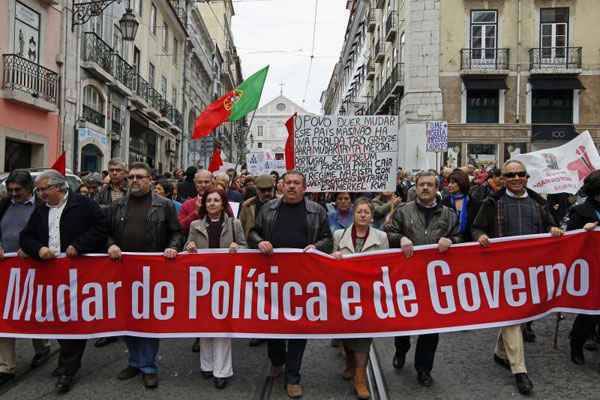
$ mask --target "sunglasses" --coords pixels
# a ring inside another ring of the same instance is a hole
[[[513,172],[503,173],[503,177],[508,178],[513,178],[517,177],[522,178],[528,177],[527,172],[523,171],[518,171],[520,172]]]

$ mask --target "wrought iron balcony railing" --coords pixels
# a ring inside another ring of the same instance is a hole
[[[136,73],[135,68],[129,64],[117,53],[113,53],[113,75],[116,79],[128,88],[135,91],[135,87]]]
[[[529,50],[530,70],[557,69],[582,69],[582,47],[545,47],[543,48],[533,48]]]
[[[397,64],[390,75],[385,82],[375,97],[369,108],[369,114],[375,114],[387,100],[391,95],[396,95],[397,88],[403,85],[403,64]]]
[[[372,32],[375,30],[376,26],[376,13],[374,8],[371,8],[369,11],[367,19],[367,24],[368,32]]]
[[[394,41],[397,31],[397,19],[396,12],[391,10],[388,14],[385,25],[385,37],[386,41]]]
[[[173,106],[165,99],[161,97],[161,103],[160,112],[162,116],[170,120],[171,121],[173,121]]]
[[[134,86],[134,90],[136,95],[142,98],[145,102],[149,102],[150,89],[151,89],[147,81],[140,76],[139,73],[135,75]]]
[[[509,49],[505,48],[491,48],[483,49],[461,49],[461,70],[475,70],[479,71],[484,70],[509,70]]]
[[[385,56],[384,48],[384,44],[383,40],[380,39],[376,41],[375,48],[375,60],[378,64],[384,60]]]
[[[113,49],[94,32],[86,32],[84,35],[83,60],[87,62],[94,62],[107,72],[111,74],[113,73]]]
[[[148,101],[151,107],[159,111],[161,110],[163,100],[161,95],[157,90],[150,86],[149,90]]]
[[[105,115],[102,113],[86,105],[83,105],[83,111],[82,115],[85,120],[90,122],[100,127],[104,128],[105,124]]]
[[[59,74],[16,54],[3,54],[3,87],[7,89],[23,91],[56,105],[58,104],[59,82]]]
[[[178,128],[183,131],[183,116],[182,114],[177,108],[173,107],[173,118],[171,119]]]

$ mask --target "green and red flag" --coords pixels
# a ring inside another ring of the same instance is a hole
[[[224,122],[232,122],[240,120],[249,113],[257,109],[261,97],[269,66],[266,66],[242,82],[239,87],[227,93],[208,106],[200,115],[196,120],[192,139],[199,139],[210,134],[216,128]]]

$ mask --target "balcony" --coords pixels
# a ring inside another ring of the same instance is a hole
[[[380,39],[376,42],[375,47],[375,62],[377,63],[381,63],[384,61],[385,55],[385,46],[384,42]]]
[[[170,127],[173,123],[173,107],[168,101],[161,97],[160,108],[160,114],[161,116],[158,121],[159,125],[166,127]]]
[[[84,120],[89,122],[103,129],[105,128],[105,115],[102,113],[97,111],[89,106],[83,105],[83,111],[82,115]]]
[[[139,73],[134,76],[134,91],[132,96],[131,101],[141,108],[145,108],[149,107],[149,99],[150,87],[147,81],[140,76]]]
[[[375,65],[375,64],[372,58],[368,61],[366,68],[367,68],[366,79],[367,80],[371,81],[374,79],[376,70]]]
[[[374,100],[369,107],[368,114],[370,115],[374,115],[381,111],[386,106],[398,97],[401,97],[404,85],[403,64],[397,64],[388,78],[375,97]]]
[[[114,88],[120,92],[124,95],[128,97],[132,95],[135,89],[136,79],[136,72],[134,67],[130,65],[117,53],[112,53],[113,61],[113,74],[115,79],[114,84]]]
[[[82,67],[87,70],[101,81],[106,82],[112,81],[113,65],[113,49],[97,35],[93,32],[85,32],[83,40],[83,58]]]
[[[535,74],[555,74],[559,73],[574,74],[580,73],[582,68],[582,47],[547,47],[543,48],[534,48],[529,50],[530,69],[530,73]]]
[[[385,25],[385,40],[389,42],[393,42],[395,40],[397,32],[398,27],[397,18],[395,11],[391,11],[388,15]]]
[[[461,49],[461,70],[463,74],[475,73],[478,74],[508,74],[509,68],[509,49],[505,48],[491,48],[487,49]]]
[[[376,25],[376,12],[374,8],[371,8],[368,15],[367,20],[367,31],[371,33],[375,31]]]
[[[172,132],[178,134],[176,133],[181,133],[183,130],[183,116],[179,110],[176,109],[178,108],[173,107],[171,120],[174,124],[170,127]]]
[[[4,96],[7,100],[24,103],[41,110],[51,112],[58,112],[59,76],[57,73],[45,68],[38,64],[28,60],[15,54],[3,54],[3,87],[5,91]]]
[[[160,118],[161,116],[162,98],[161,94],[152,87],[149,87],[148,92],[148,102],[149,108],[146,110],[149,115],[154,118]]]

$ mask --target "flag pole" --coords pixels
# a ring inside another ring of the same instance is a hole
[[[256,108],[252,114],[252,116],[247,130],[244,135],[244,143],[248,142],[247,141],[247,138],[253,123],[254,117],[256,112]],[[239,164],[239,153],[237,159],[236,157],[236,162],[234,172],[235,170],[235,175],[237,178],[237,168]],[[233,179],[231,179],[229,183],[230,190],[233,183]]]

